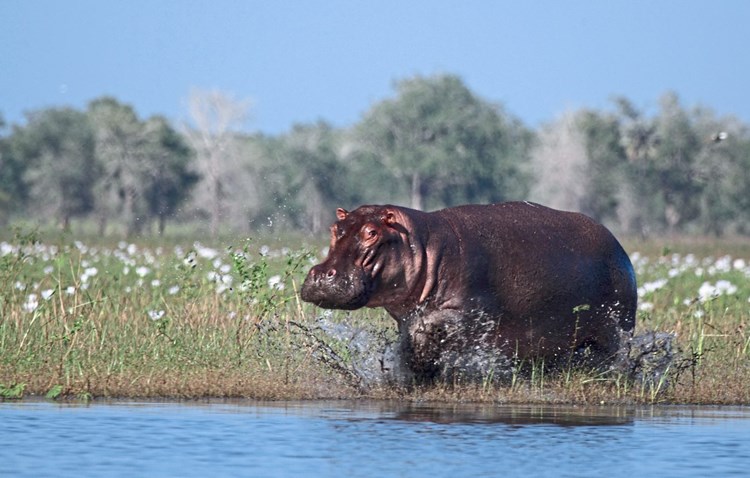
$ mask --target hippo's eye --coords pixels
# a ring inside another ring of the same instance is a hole
[[[373,243],[377,240],[378,232],[377,228],[371,226],[367,226],[362,229],[361,234],[362,239],[365,245],[369,245]]]

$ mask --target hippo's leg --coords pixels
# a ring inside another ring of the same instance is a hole
[[[404,368],[410,370],[416,382],[429,382],[441,375],[442,369],[441,356],[455,332],[456,323],[461,323],[461,312],[448,310],[426,313],[419,311],[400,321],[399,326],[401,338],[401,355]]]

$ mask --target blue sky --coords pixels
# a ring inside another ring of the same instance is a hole
[[[106,93],[134,106],[142,117],[160,113],[177,122],[188,118],[186,103],[191,88],[219,89],[239,99],[253,100],[247,130],[276,134],[288,130],[292,125],[324,119],[339,127],[353,124],[375,102],[393,94],[393,81],[418,74],[455,73],[479,96],[502,105],[532,127],[551,120],[564,111],[580,107],[607,108],[613,95],[624,95],[644,110],[654,111],[660,95],[669,89],[677,92],[687,107],[699,104],[713,108],[719,115],[735,115],[750,123],[750,1],[631,0],[593,1],[402,1],[232,1],[142,0],[112,1],[0,0],[0,112],[8,122],[22,122],[24,111],[68,104],[83,109],[87,102]]]

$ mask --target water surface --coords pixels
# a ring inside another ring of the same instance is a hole
[[[750,461],[750,410],[743,407],[585,407],[444,405],[346,401],[334,402],[137,403],[117,402],[86,405],[25,401],[0,405],[0,476],[29,477],[58,476],[195,476],[324,476],[371,477],[376,476],[433,477],[486,476],[623,476],[748,476]]]

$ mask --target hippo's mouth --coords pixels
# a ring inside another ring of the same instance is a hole
[[[353,277],[317,277],[309,274],[302,286],[300,295],[303,301],[315,304],[316,306],[328,309],[354,310],[366,306],[371,296],[372,286],[366,279],[366,275],[363,271]]]

